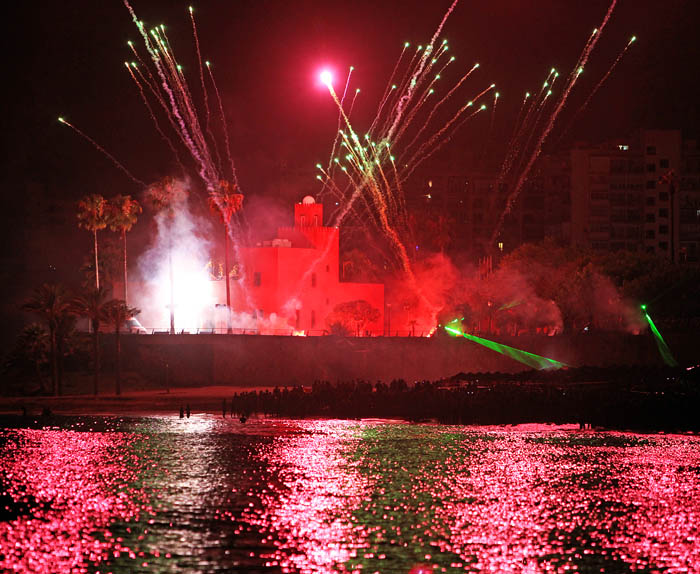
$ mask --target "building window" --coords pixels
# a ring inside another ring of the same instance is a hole
[[[305,217],[306,216],[302,215],[300,217],[300,226],[303,227],[305,226]]]
[[[648,239],[654,239],[655,237],[655,231],[653,230],[647,230],[645,233],[645,238]]]
[[[669,196],[668,192],[660,192],[659,195],[659,200],[662,201],[668,201],[669,197]]]
[[[646,150],[646,154],[649,155],[655,155],[656,153],[656,147],[654,146],[647,146]]]
[[[646,189],[655,189],[656,187],[656,181],[652,180],[648,180],[646,183]]]
[[[647,213],[646,216],[645,221],[648,223],[654,223],[656,219],[655,218],[655,214],[651,213]]]
[[[660,241],[662,242],[659,242],[659,248],[662,250],[668,250],[668,242],[664,241]]]
[[[651,196],[650,196],[646,198],[646,205],[649,206],[654,206],[656,202],[655,199],[655,197]]]
[[[669,167],[669,160],[666,158],[662,159],[661,158],[659,164],[661,169],[668,169]]]
[[[647,163],[646,170],[648,172],[655,172],[656,170],[656,165],[653,163],[649,163],[648,165]]]
[[[648,253],[652,253],[652,255],[655,251],[655,247],[652,245],[646,247],[646,252]]]
[[[660,225],[659,227],[659,231],[660,235],[668,235],[669,230],[669,226],[667,225]]]
[[[312,273],[311,280],[311,285],[312,287],[316,287],[317,280],[316,279],[316,273]]]
[[[314,226],[318,226],[319,225],[318,216],[316,213],[314,216]]]
[[[659,211],[659,217],[662,218],[668,218],[669,216],[669,210],[666,208],[660,208]]]
[[[253,279],[254,286],[259,287],[261,284],[261,272],[254,272],[254,281]]]

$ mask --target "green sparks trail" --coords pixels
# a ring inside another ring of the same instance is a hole
[[[678,366],[679,364],[673,356],[668,345],[665,341],[646,310],[646,305],[641,305],[641,308],[653,334],[660,353],[665,363],[669,366]]]
[[[465,333],[449,325],[444,327],[447,332],[455,336],[461,336],[486,347],[509,357],[515,360],[538,370],[551,369],[560,369],[564,367],[569,367],[565,363],[522,350],[473,335]]]

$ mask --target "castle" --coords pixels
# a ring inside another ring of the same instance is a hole
[[[323,226],[323,205],[316,203],[313,197],[307,195],[301,203],[295,204],[294,226],[278,228],[276,238],[253,247],[239,247],[239,257],[245,272],[240,281],[231,280],[233,312],[246,311],[262,322],[275,315],[278,324],[297,334],[321,335],[329,332],[328,318],[338,304],[364,300],[380,313],[375,320],[363,325],[362,330],[382,335],[384,319],[384,288],[383,284],[342,282],[339,277],[339,228]]]

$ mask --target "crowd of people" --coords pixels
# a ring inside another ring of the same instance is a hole
[[[231,412],[243,417],[254,415],[290,418],[320,417],[353,419],[370,418],[397,418],[412,421],[432,421],[450,424],[576,423],[583,427],[598,427],[643,430],[700,431],[700,367],[690,369],[636,367],[571,369],[556,371],[530,371],[517,374],[495,373],[460,374],[444,380],[407,382],[399,378],[390,382],[360,380],[331,382],[315,381],[311,387],[298,386],[259,391],[244,391],[236,394],[231,400]]]

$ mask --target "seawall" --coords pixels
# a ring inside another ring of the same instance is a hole
[[[123,371],[136,371],[150,380],[169,386],[200,385],[222,385],[247,386],[309,384],[317,379],[334,381],[356,379],[389,381],[397,377],[407,380],[435,380],[462,372],[520,372],[530,367],[466,339],[444,336],[432,338],[363,338],[188,334],[121,335]],[[557,360],[572,366],[663,365],[652,335],[648,334],[638,336],[616,333],[591,333],[550,337],[538,336],[498,337],[498,342]],[[700,348],[697,334],[678,334],[665,337],[680,364],[700,364]],[[114,359],[114,335],[103,335],[102,340],[105,365],[109,369]]]

